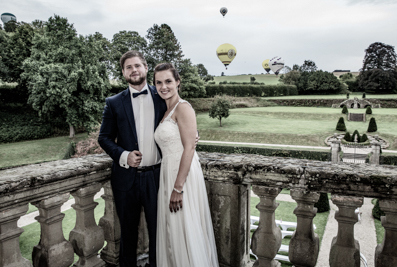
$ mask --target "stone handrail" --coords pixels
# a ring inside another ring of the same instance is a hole
[[[294,212],[297,217],[297,227],[289,246],[289,259],[296,266],[314,266],[317,261],[319,242],[312,226],[312,221],[317,212],[313,206],[318,200],[319,192],[332,193],[332,201],[340,208],[335,217],[339,224],[339,230],[330,251],[330,266],[359,266],[359,247],[354,239],[354,224],[358,221],[354,210],[362,205],[363,197],[375,197],[380,199],[380,205],[387,215],[381,220],[385,230],[385,240],[376,249],[376,266],[397,266],[396,247],[394,240],[397,236],[397,167],[388,166],[343,164],[287,158],[268,157],[256,155],[227,154],[199,152],[200,159],[205,177],[212,216],[220,266],[249,266],[249,248],[259,257],[254,266],[280,266],[274,258],[281,244],[281,233],[274,220],[274,212],[278,205],[274,199],[283,188],[290,188],[292,197],[298,205]],[[105,263],[117,265],[120,233],[109,180],[111,160],[108,156],[102,154],[73,159],[37,164],[0,171],[0,267],[13,266],[71,266],[75,252],[80,258],[76,266],[105,266]],[[39,244],[34,247],[32,256],[33,264],[22,257],[19,248],[19,237],[23,230],[17,226],[17,221],[28,211],[28,202],[38,207],[40,214],[36,219],[41,225],[41,239]],[[68,200],[70,193],[74,196],[76,203],[73,207],[76,211],[76,225],[70,234],[69,240],[65,240],[62,232],[62,223],[63,215],[60,211],[60,206]],[[253,190],[261,199],[257,207],[260,212],[260,222],[258,228],[250,241],[250,212],[249,208],[251,185]],[[96,204],[93,200],[94,194],[104,187],[105,211],[98,226],[95,222],[93,213]],[[147,239],[142,229],[140,249],[143,254],[147,248]],[[104,240],[108,243],[101,253],[101,258],[97,257],[99,251],[103,246]]]

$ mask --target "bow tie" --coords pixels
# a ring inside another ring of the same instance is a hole
[[[148,90],[144,90],[138,93],[133,93],[132,96],[133,94],[133,98],[135,98],[142,94],[148,94]]]

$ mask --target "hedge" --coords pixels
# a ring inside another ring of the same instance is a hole
[[[397,165],[397,156],[392,155],[384,156],[381,155],[380,158],[380,164],[383,165]]]
[[[252,147],[244,147],[238,146],[240,147],[226,146],[216,145],[198,144],[196,148],[197,151],[213,152],[229,154],[233,153],[246,154],[256,154],[265,156],[276,157],[288,157],[293,158],[314,160],[321,161],[331,161],[331,152],[314,151],[296,150],[279,149]]]
[[[0,87],[0,104],[3,106],[10,103],[17,103],[26,104],[29,96],[28,90],[25,88],[20,88],[15,86],[17,85],[1,84]]]
[[[317,208],[317,213],[320,213],[329,211],[330,209],[328,194],[326,193],[320,193],[320,196],[318,202],[314,204],[314,207]]]
[[[246,84],[207,84],[205,90],[206,88],[206,97],[214,97],[215,95],[219,95],[224,94],[232,96],[241,97],[257,96],[258,97],[276,96],[299,95],[295,85],[268,85]]]

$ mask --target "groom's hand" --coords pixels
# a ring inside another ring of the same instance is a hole
[[[141,162],[142,158],[142,153],[136,150],[134,150],[128,154],[127,163],[129,166],[134,167],[138,167]]]
[[[195,149],[197,145],[199,140],[200,140],[199,132],[198,129],[196,133],[195,146],[194,145]]]

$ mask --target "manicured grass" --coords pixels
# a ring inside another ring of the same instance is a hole
[[[35,245],[39,244],[41,231],[39,222],[34,223],[23,227],[24,231],[20,237],[20,247],[22,256],[27,259],[31,261],[32,259],[32,252]],[[65,216],[62,223],[63,230],[65,239],[68,240],[70,231],[75,227],[76,218],[76,214],[74,209],[70,209],[64,212]],[[105,204],[103,198],[99,198],[95,200],[99,205],[95,209],[95,219],[97,224],[104,213]],[[75,258],[74,262],[78,261],[78,257],[75,253]]]
[[[279,220],[295,222],[297,221],[295,214],[293,212],[297,205],[296,202],[276,201],[280,204],[275,211],[275,216],[276,220]],[[322,213],[317,213],[312,222],[317,226],[315,232],[318,236],[320,245],[321,247],[321,242],[324,234],[325,228],[328,218],[329,212]],[[251,214],[253,216],[259,216],[259,210],[256,209],[256,205],[260,202],[258,197],[251,197],[251,204],[250,202]],[[286,237],[282,240],[282,244],[287,245],[289,244],[291,237]],[[282,263],[281,267],[293,266],[291,263],[280,261]],[[294,228],[290,228],[291,231],[295,230]],[[286,255],[288,254],[283,254]]]
[[[245,82],[249,83],[250,81],[250,77],[255,77],[255,82],[261,83],[265,83],[265,85],[274,85],[279,84],[279,80],[280,76],[281,75],[277,76],[273,74],[254,74],[250,75],[244,75],[224,76],[217,76],[213,78],[217,85],[220,82],[228,81],[229,82],[238,82],[240,83]]]
[[[390,149],[397,149],[397,109],[374,109],[374,114],[367,116],[367,122],[352,122],[347,120],[347,116],[341,113],[341,109],[308,107],[278,107],[243,108],[230,110],[230,116],[222,121],[222,127],[219,127],[219,121],[209,117],[207,112],[197,114],[197,121],[198,129],[202,140],[245,142],[277,144],[321,146],[325,146],[324,142],[325,138],[332,135],[336,132],[335,128],[339,117],[344,117],[347,130],[351,133],[356,129],[362,134],[366,132],[370,118],[375,117],[377,122],[378,130],[375,134],[388,139],[391,143]]]
[[[300,95],[284,96],[264,97],[262,98],[267,100],[272,99],[342,99],[340,100],[347,99],[345,94],[334,94],[332,95]],[[390,99],[397,98],[397,94],[382,94],[378,95],[372,94],[366,94],[366,99]],[[355,97],[359,98],[360,100],[362,97],[363,92],[354,92],[356,93],[351,93],[349,98],[351,99]]]
[[[75,138],[71,139],[69,137],[65,136],[34,140],[12,143],[0,144],[0,168],[18,166],[27,164],[31,164],[62,159],[67,151],[68,146],[71,141],[78,142],[78,141],[87,137],[86,132],[81,134],[77,134]]]

